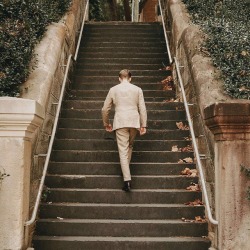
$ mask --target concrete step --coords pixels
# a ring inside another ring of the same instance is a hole
[[[91,139],[87,140],[85,139],[56,139],[53,146],[53,149],[58,150],[88,150],[117,150],[117,142],[114,140],[103,140],[97,139],[95,140]],[[140,138],[137,138],[139,139],[135,141],[133,148],[136,151],[171,151],[173,145],[177,145],[179,149],[187,146],[192,144],[189,141],[181,140],[166,141],[162,140],[157,140],[153,141],[149,140],[140,140]]]
[[[116,46],[121,46],[120,42],[121,43],[129,43],[131,42],[133,46],[139,46],[139,44],[147,46],[153,44],[160,46],[164,44],[165,43],[165,39],[162,38],[164,37],[133,37],[132,42],[130,37],[119,37],[114,40],[114,37],[93,37],[89,36],[91,37],[86,37],[82,40],[81,44],[82,46],[86,46],[90,45],[93,46],[92,42],[93,43],[97,43],[100,45],[98,46],[103,46],[103,44],[107,43],[112,44],[115,48]]]
[[[52,150],[51,161],[79,162],[79,161],[86,162],[91,162],[95,161],[104,162],[119,162],[119,156],[118,151],[101,151],[103,150],[95,151],[67,150]],[[193,152],[183,152],[161,151],[133,151],[131,162],[162,162],[173,163],[177,162],[181,159],[189,157],[193,158]]]
[[[89,119],[100,119],[101,117],[101,110],[99,109],[87,109],[89,110],[81,109],[63,109],[61,112],[61,117],[64,118],[70,118]],[[153,120],[185,120],[186,118],[186,112],[184,111],[164,110],[158,110],[160,111],[154,110],[148,110],[147,113],[148,119]],[[113,117],[113,111],[110,115],[110,117]]]
[[[103,121],[100,119],[87,119],[69,118],[60,118],[59,123],[59,128],[64,128],[83,129],[104,129],[103,125]],[[183,122],[184,125],[188,122],[186,120],[182,120],[178,119],[179,120],[148,120],[148,128],[153,129],[164,129],[173,130],[177,129],[176,122]]]
[[[69,93],[68,94],[66,97],[66,100],[70,100],[81,101],[81,100],[86,101],[94,101],[92,100],[100,101],[104,102],[105,98],[106,97],[101,97],[95,96],[95,97],[79,95],[73,95]],[[170,91],[172,92],[172,95],[169,95],[165,97],[164,96],[160,97],[153,97],[155,96],[147,97],[144,96],[145,103],[146,102],[168,102],[175,98],[174,92]],[[78,92],[80,91],[79,89]],[[74,93],[74,90],[73,91]],[[108,91],[107,92],[108,94]]]
[[[81,250],[85,249],[88,250],[128,250],[153,250],[151,249],[160,250],[165,250],[169,249],[174,250],[207,250],[210,246],[210,241],[206,239],[199,237],[101,237],[63,236],[35,236],[34,241],[34,245],[36,250],[52,249],[55,250],[70,250],[68,249]]]
[[[103,102],[104,101],[108,93],[108,90],[71,90],[69,94],[70,99],[71,98],[73,97],[84,98],[102,98]],[[169,91],[155,90],[144,90],[143,93],[145,98],[149,98],[148,97],[156,99],[163,98],[167,99],[168,98],[173,98],[175,95],[174,91],[168,90]]]
[[[133,190],[129,193],[126,193],[120,189],[80,189],[58,188],[50,188],[48,193],[47,202],[67,202],[88,203],[92,203],[99,204],[97,203],[116,204],[149,204],[153,203],[158,204],[176,204],[185,203],[197,199],[201,199],[202,195],[201,192],[194,191],[190,191],[179,189],[145,189]]]
[[[121,175],[121,170],[120,163],[116,162],[58,162],[50,162],[48,172],[49,174],[66,175]],[[191,169],[195,168],[195,164],[181,163],[131,163],[130,166],[131,174],[134,175],[178,175],[187,167]]]
[[[104,101],[84,101],[78,100],[80,101],[69,100],[65,100],[63,103],[63,108],[66,109],[101,109],[104,103]],[[147,102],[146,104],[147,110],[184,110],[184,106],[183,103],[179,102]]]
[[[76,129],[58,128],[57,131],[56,138],[59,139],[97,139],[114,140],[115,136],[114,132],[109,133],[104,130],[96,129]],[[185,130],[160,130],[148,129],[147,134],[144,134],[146,135],[140,137],[140,140],[183,140],[188,137],[190,136],[189,131]]]
[[[49,173],[46,177],[45,185],[50,188],[84,188],[88,189],[95,188],[106,189],[111,188],[120,189],[123,185],[123,180],[121,176],[117,175],[56,175],[50,175]],[[152,189],[185,189],[193,183],[198,183],[198,177],[189,177],[180,175],[152,176],[138,176],[132,175],[132,189],[141,189],[145,188]]]
[[[110,70],[114,70],[118,72],[123,69],[126,68],[126,69],[139,70],[158,70],[164,67],[164,66],[161,61],[160,63],[158,62],[155,64],[149,64],[141,63],[137,64],[129,62],[125,63],[121,62],[122,63],[115,63],[111,62],[107,63],[99,63],[99,59],[98,61],[94,61],[88,62],[89,61],[81,62],[77,61],[77,68],[83,68],[87,70],[96,68],[97,69]]]
[[[116,59],[125,58],[123,59],[129,58],[127,59],[136,58],[146,58],[144,59],[153,58],[162,58],[163,55],[164,57],[164,53],[156,53],[150,52],[152,53],[133,52],[127,51],[129,52],[120,52],[118,51],[114,53],[114,51],[110,52],[97,52],[99,53],[93,52],[84,52],[79,54],[79,58],[86,58],[84,57],[91,58],[96,58],[97,60],[100,58],[109,58]],[[167,58],[167,53],[165,53],[166,55]],[[98,75],[97,73],[96,75]],[[165,60],[165,57],[164,58]]]
[[[122,51],[126,51],[127,49],[127,47],[113,47],[112,44],[108,47],[103,47],[99,46],[95,47],[91,46],[85,47],[87,46],[82,47],[80,51],[79,52],[80,54],[88,52],[97,53],[107,52],[111,52],[116,53]],[[165,45],[164,44],[160,47],[155,47],[157,46],[149,47],[131,47],[129,48],[129,52],[142,53],[151,53],[149,52],[156,53],[165,53],[167,50]]]
[[[93,33],[91,32],[87,32],[83,37],[81,42],[94,39],[102,41],[107,41],[107,40],[111,42],[121,41],[125,41],[128,42],[132,40],[132,41],[136,41],[140,39],[143,41],[146,40],[159,41],[157,40],[165,41],[164,34],[165,33],[159,34],[156,32],[145,32],[141,31],[135,32],[133,34],[133,39],[131,39],[131,34],[128,32],[118,31],[114,30],[113,32],[109,32],[105,33],[106,32],[101,32],[97,31]]]
[[[134,41],[130,39],[130,42],[120,41],[115,41],[113,40],[112,42],[106,41],[107,42],[93,41],[85,41],[81,43],[81,48],[86,48],[86,47],[90,48],[103,47],[108,47],[112,46],[116,48],[126,48],[127,50],[130,48],[138,47],[138,48],[142,47],[147,48],[155,47],[153,48],[159,47],[166,48],[166,44],[165,41],[161,40],[157,41],[143,41],[137,40],[139,41]]]
[[[72,83],[71,86],[72,89],[85,90],[104,90],[108,91],[111,87],[113,87],[118,84],[108,83],[103,84],[101,83],[90,83],[82,82],[81,84],[80,80],[78,83]],[[141,87],[143,91],[146,90],[159,90],[164,91],[164,84],[158,82],[156,83],[137,83],[136,86]],[[161,78],[164,79],[165,79],[165,77]]]
[[[110,76],[103,75],[95,76],[83,76],[78,74],[78,75],[76,74],[74,78],[74,82],[77,84],[78,83],[95,83],[104,84],[109,83],[113,84],[113,86],[118,84],[118,72],[116,75]],[[154,76],[134,76],[133,78],[133,82],[136,86],[136,83],[158,83],[162,81],[165,77],[158,75]]]
[[[86,70],[83,66],[83,68],[78,67],[76,70],[76,75],[87,76],[109,76],[113,77],[114,76],[118,77],[119,71],[110,69],[111,70],[103,69],[90,69]],[[161,70],[158,69],[154,70],[132,70],[134,69],[130,70],[132,74],[132,78],[135,76],[144,76],[142,77],[150,76],[159,76],[163,78],[163,79],[168,76],[171,75],[171,71]],[[93,55],[99,55],[101,56],[105,53],[93,53]]]
[[[55,218],[59,217],[63,218],[82,219],[121,219],[125,220],[142,219],[179,219],[183,217],[188,219],[193,219],[193,215],[200,216],[204,216],[204,206],[193,206],[193,207],[182,204],[116,204],[103,204],[81,203],[54,203],[50,204],[46,203],[42,203],[40,209],[40,217],[45,219],[48,218]]]
[[[206,235],[207,235],[207,223],[202,223],[184,222],[180,220],[108,220],[86,219],[66,219],[62,220],[58,219],[40,219],[37,223],[36,231],[39,235],[56,236],[101,236],[124,237],[161,237],[184,236],[200,237]]]
[[[168,61],[167,56],[163,55],[161,57],[155,58],[132,58],[114,58],[110,57],[102,58],[83,57],[79,57],[78,62],[81,63],[98,63],[107,64],[105,63],[111,64],[109,63],[116,64],[125,64],[123,65],[132,64],[130,65],[137,64],[159,64],[160,67],[163,63],[166,65],[168,65]],[[104,46],[104,43],[102,43],[102,46]],[[124,68],[123,66],[121,69]],[[132,69],[134,68],[132,67],[131,67]]]

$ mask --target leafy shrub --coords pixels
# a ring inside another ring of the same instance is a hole
[[[19,96],[19,85],[23,83],[27,78],[30,72],[29,64],[33,56],[34,47],[42,37],[46,29],[46,26],[52,22],[57,22],[67,10],[71,1],[72,0],[36,0],[38,1],[30,0],[1,0],[0,3],[0,79],[0,96]]]
[[[193,22],[201,26],[201,27],[208,36],[205,45],[206,48],[213,60],[214,65],[221,70],[226,92],[231,96],[235,98],[250,99],[250,42],[249,38],[250,30],[250,0],[232,1],[234,0],[183,0],[192,16]]]

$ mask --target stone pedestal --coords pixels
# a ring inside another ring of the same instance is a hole
[[[24,222],[29,218],[29,203],[30,171],[32,155],[32,145],[31,141],[35,131],[42,123],[44,116],[44,110],[36,101],[25,99],[6,97],[2,97],[0,100],[0,171],[5,171],[9,176],[3,179],[0,184],[0,249],[9,249],[14,250],[23,249],[27,241],[24,235]]]
[[[250,231],[250,201],[247,200],[247,190],[250,185],[249,179],[241,171],[241,164],[250,167],[250,103],[217,103],[207,107],[204,111],[206,124],[214,135],[215,143],[214,148],[215,152],[215,178],[216,200],[216,217],[219,223],[218,230],[218,242],[217,249],[222,250],[245,250],[249,249]]]

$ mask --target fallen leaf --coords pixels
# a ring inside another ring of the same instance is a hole
[[[188,158],[184,158],[183,161],[186,163],[193,163],[193,159],[190,157],[186,157]]]
[[[56,217],[58,218],[57,219],[62,220],[64,219],[60,217]]]
[[[184,137],[184,140],[189,141],[193,140],[192,139],[191,137]]]
[[[163,88],[163,90],[166,90],[164,91],[169,90],[173,90],[172,86],[168,85],[165,85]]]
[[[173,80],[172,76],[169,76],[167,77],[163,80],[160,82],[163,84],[167,84],[173,81]]]
[[[187,146],[180,149],[182,150],[180,151],[185,152],[192,152],[193,151],[193,147],[190,145]]]
[[[180,160],[176,163],[183,163],[185,162],[181,159],[178,159]]]
[[[191,202],[188,202],[184,203],[185,205],[192,206],[201,206],[205,204],[199,199],[197,199]]]
[[[172,146],[172,150],[170,151],[174,152],[178,152],[179,150],[177,145],[173,145],[175,146]]]
[[[205,219],[200,216],[196,216],[195,219],[196,222],[206,222],[206,219]]]
[[[200,189],[199,184],[192,183],[191,185],[186,188],[186,190],[193,191],[200,191]]]
[[[177,125],[178,129],[183,130],[189,130],[189,127],[188,126],[183,124],[183,122],[176,122],[176,127]]]

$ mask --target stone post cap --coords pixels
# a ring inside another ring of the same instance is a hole
[[[43,107],[39,103],[34,100],[26,99],[11,97],[0,97],[0,137],[23,137],[28,140],[31,139],[33,133],[37,127],[40,127],[45,116],[45,112]]]
[[[237,101],[239,102],[221,103],[215,103],[209,106],[204,109],[204,116],[205,122],[207,126],[215,136],[215,140],[250,140],[250,102],[246,101]]]

